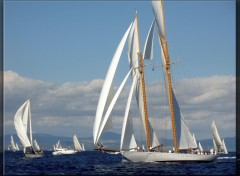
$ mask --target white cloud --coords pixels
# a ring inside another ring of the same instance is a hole
[[[67,83],[59,84],[46,82],[38,80],[30,79],[23,77],[12,71],[6,71],[4,74],[4,122],[6,133],[15,133],[13,122],[13,118],[19,106],[29,98],[31,101],[31,106],[33,126],[33,131],[41,133],[47,133],[57,135],[71,136],[76,133],[80,137],[87,137],[92,136],[93,125],[99,96],[103,84],[103,80],[94,80],[90,82]],[[210,127],[213,119],[219,127],[219,132],[222,137],[235,136],[235,77],[231,76],[213,76],[202,78],[186,79],[178,81],[174,86],[182,112],[190,129],[199,139],[212,137]],[[158,134],[162,135],[164,129],[163,125],[167,124],[166,130],[171,130],[171,122],[163,120],[169,116],[164,87],[161,82],[154,82],[149,85],[147,91],[148,111],[150,116],[156,117],[151,120]],[[123,91],[113,111],[113,125],[116,132],[120,133],[129,89],[128,85]],[[134,107],[131,111],[136,125],[141,122],[136,120],[138,116],[137,111],[136,102],[132,101]],[[137,127],[133,127],[138,131]]]

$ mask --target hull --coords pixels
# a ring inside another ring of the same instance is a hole
[[[26,156],[24,157],[31,158],[43,157],[43,153],[39,153],[31,154],[33,153],[29,153],[24,155]]]
[[[100,149],[95,148],[94,150],[97,151],[106,152],[104,153],[113,154],[120,154],[120,151],[119,150],[109,149],[102,149],[104,148]]]
[[[74,154],[78,152],[74,150],[57,150],[59,151],[55,151],[51,154],[56,155],[69,154]]]
[[[123,157],[133,162],[210,162],[216,159],[217,157],[217,155],[209,154],[197,154],[179,153],[172,153],[154,152],[147,152],[129,151],[125,151],[127,152],[122,152],[120,153],[124,156]]]

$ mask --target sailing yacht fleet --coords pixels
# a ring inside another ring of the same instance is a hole
[[[127,160],[135,162],[181,162],[185,161],[208,162],[215,160],[219,154],[227,154],[228,152],[224,140],[220,138],[217,128],[214,121],[211,126],[213,142],[213,148],[209,151],[204,151],[200,142],[196,142],[195,135],[191,133],[182,113],[176,97],[175,91],[172,85],[171,70],[171,65],[166,34],[166,28],[164,18],[164,10],[163,1],[152,1],[152,7],[154,18],[149,30],[143,51],[143,53],[140,47],[140,38],[138,13],[136,13],[134,20],[130,24],[122,38],[116,50],[109,67],[106,76],[99,98],[93,128],[93,138],[94,150],[98,150],[103,152],[115,154],[120,154]],[[153,40],[154,30],[157,31],[159,44],[159,48],[161,55],[162,66],[167,95],[170,116],[172,124],[173,145],[172,149],[168,149],[159,142],[159,139],[149,119],[146,89],[145,69],[144,60],[153,59]],[[27,100],[17,111],[14,118],[14,124],[17,135],[23,147],[23,151],[26,157],[43,157],[44,154],[35,138],[33,141],[31,119],[30,100]],[[104,132],[112,128],[112,111],[129,77],[132,80],[123,117],[120,145],[118,150],[108,149],[104,147],[100,142],[101,137]],[[128,43],[128,50],[127,54],[129,69],[117,90],[113,94],[113,84],[115,75],[122,53],[125,43]],[[143,144],[140,149],[134,134],[134,125],[131,113],[132,100],[136,100],[139,113],[139,117],[143,127],[146,143],[146,150]],[[73,137],[73,143],[74,149],[62,147],[59,140],[53,147],[52,155],[73,154],[85,151],[84,144],[81,144],[75,134]],[[11,135],[10,144],[7,148],[12,151],[18,151],[19,147]]]

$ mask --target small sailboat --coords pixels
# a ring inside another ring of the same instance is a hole
[[[15,152],[15,151],[19,151],[19,149],[18,144],[14,142],[13,136],[11,135],[10,139],[10,143],[8,147],[8,150]]]
[[[60,143],[60,140],[58,140],[58,141],[53,147],[54,151],[51,153],[54,155],[70,154],[75,154],[78,152],[76,150],[65,148],[62,147]]]
[[[83,144],[81,145],[76,135],[76,133],[73,137],[74,150],[78,152],[85,151],[84,145]]]
[[[204,155],[194,152],[198,147],[196,142],[191,134],[186,122],[182,114],[174,91],[172,85],[170,67],[171,64],[168,51],[168,47],[166,37],[166,31],[164,21],[163,1],[152,1],[152,5],[155,18],[151,25],[145,45],[143,55],[140,48],[140,37],[138,23],[138,17],[137,12],[135,18],[126,31],[119,44],[113,57],[106,76],[99,99],[94,123],[93,132],[94,145],[97,145],[102,133],[108,129],[112,110],[130,74],[132,78],[132,84],[129,93],[124,115],[120,146],[120,151],[123,157],[134,162],[181,162],[185,161],[206,162],[212,161],[218,156],[208,153]],[[153,55],[153,34],[155,23],[157,26],[160,46],[162,65],[167,95],[172,124],[172,131],[174,144],[173,149],[174,147],[173,153],[171,150],[167,150],[159,143],[158,138],[150,122],[148,117],[146,88],[145,84],[144,69],[145,65],[143,59],[152,59]],[[116,70],[120,59],[123,48],[127,39],[128,39],[128,59],[130,68],[129,70],[113,97],[108,102],[109,93],[111,89]],[[137,146],[134,134],[133,125],[131,118],[130,110],[131,102],[133,98],[133,92],[135,94],[141,121],[143,126],[146,138],[146,148],[145,150],[144,145],[140,151]]]
[[[15,115],[14,120],[14,125],[18,136],[24,148],[23,150],[25,155],[25,157],[42,157],[43,155],[43,153],[38,153],[38,152],[34,150],[33,145],[32,134],[31,115],[30,104],[30,100],[27,100],[18,110]],[[28,135],[29,133],[29,137]]]
[[[213,139],[213,143],[215,152],[219,154],[228,154],[228,152],[223,138],[221,141],[221,139],[217,129],[215,122],[213,121],[211,126]]]

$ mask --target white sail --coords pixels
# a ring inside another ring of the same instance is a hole
[[[223,147],[223,143],[222,142],[219,134],[216,126],[214,121],[213,121],[211,126],[213,138],[215,142],[218,149],[222,148]]]
[[[25,112],[28,112],[28,109],[25,109],[29,107],[28,104],[29,104],[29,100],[27,100],[18,110],[15,115],[14,122],[15,128],[18,136],[20,140],[20,141],[24,147],[24,148],[28,147],[32,147],[31,146],[29,139],[27,135],[26,127],[24,126],[25,124],[23,123],[23,119],[26,119],[26,117],[28,113]]]
[[[16,151],[19,151],[20,150],[17,143],[16,143],[15,147],[16,145]]]
[[[10,143],[11,149],[12,151],[16,151],[16,147],[14,141],[12,134],[10,138]]]
[[[203,149],[200,142],[199,143],[199,148],[200,152],[203,152]]]
[[[197,146],[197,144],[194,134],[194,132],[192,136],[193,136],[193,141],[196,146]]]
[[[163,4],[162,0],[160,1],[152,1],[152,6],[156,21],[158,27],[159,33],[164,40],[165,41],[166,41],[166,37],[165,26],[164,19]]]
[[[129,34],[128,41],[128,59],[130,68],[133,68],[134,70],[132,76],[134,75],[137,70],[138,73],[138,69],[134,69],[139,67],[139,62],[138,55],[139,51],[140,53],[138,45],[139,41],[138,36],[137,24],[136,19],[135,19],[132,25],[132,27]]]
[[[83,148],[82,148],[76,135],[76,133],[73,137],[74,150],[75,149],[77,151],[83,151]]]
[[[85,147],[83,143],[82,142],[82,147],[83,151],[85,151]]]
[[[140,54],[139,47],[139,31],[138,31],[136,19],[134,20],[133,26],[130,32],[129,38],[128,55],[129,62],[130,68],[139,68],[139,52]],[[134,79],[136,85],[135,94],[138,106],[139,112],[141,117],[145,132],[146,134],[146,130],[145,125],[146,127],[145,120],[144,107],[142,94],[143,94],[142,90],[142,86],[141,75],[139,71],[139,69],[134,69],[134,74],[133,72],[132,76]],[[150,29],[145,46],[145,54],[144,54],[146,58],[150,59],[152,55],[152,45],[154,22],[153,22]],[[149,121],[149,127],[151,147],[155,147],[155,146],[159,145],[159,142],[155,132],[154,131]]]
[[[132,119],[129,113],[130,109],[131,102],[134,89],[135,89],[136,83],[136,77],[137,76],[133,77],[133,81],[131,87],[126,107],[125,112],[122,129],[121,138],[120,146],[120,150],[127,150],[137,148],[136,140],[135,139],[133,130],[133,126]]]
[[[213,143],[214,149],[217,153],[218,149],[215,141],[213,138]]]
[[[179,149],[182,149],[197,148],[197,146],[195,142],[194,143],[193,138],[188,127],[180,110],[180,108],[175,95],[173,88],[172,89],[172,94],[174,109],[175,121],[176,125],[177,141]],[[169,93],[168,86],[167,71],[165,67],[163,67],[165,85],[169,104],[169,109],[171,105],[170,104]],[[162,64],[165,65],[166,65],[166,61],[165,56],[163,51],[163,47],[161,44],[160,39],[159,39],[161,54]]]
[[[229,154],[228,153],[225,143],[223,138],[222,142],[223,144],[223,150],[225,154]]]
[[[130,70],[126,76],[125,77],[123,81],[119,87],[112,100],[103,119],[102,123],[99,130],[97,137],[97,141],[98,141],[101,135],[104,130],[105,125],[108,120],[109,117],[116,102],[126,82],[132,70],[131,68]]]
[[[33,141],[34,147],[37,151],[40,151],[41,150],[36,140]]]
[[[151,146],[149,147],[153,148],[160,145],[159,141],[154,129],[153,128],[149,120],[149,125],[150,139]]]
[[[131,23],[130,25],[123,37],[114,55],[108,71],[103,86],[98,103],[94,125],[93,129],[93,133],[94,145],[97,143],[100,136],[99,135],[99,131],[102,125],[103,112],[105,107],[108,95],[115,73],[120,57],[125,43],[131,27],[132,25]]]
[[[148,33],[146,41],[144,46],[143,53],[143,59],[147,59],[152,60],[153,56],[153,40],[154,36],[153,34],[154,30],[155,18],[151,25]]]

